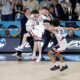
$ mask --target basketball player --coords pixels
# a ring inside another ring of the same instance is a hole
[[[26,44],[27,43],[25,43],[27,38],[31,36],[34,38],[34,43],[33,54],[31,58],[34,59],[36,58],[36,53],[37,49],[39,52],[39,56],[36,60],[36,62],[40,62],[41,60],[41,55],[42,49],[41,45],[42,37],[43,34],[45,29],[43,23],[44,18],[45,19],[49,19],[47,17],[43,15],[43,16],[39,14],[40,13],[36,10],[32,11],[32,13],[31,18],[33,19],[28,20],[27,24],[26,24],[28,32],[29,33],[24,34],[23,41],[22,39],[22,44],[16,48],[14,49],[18,50],[22,50]],[[29,27],[29,28],[28,29],[28,27]]]
[[[62,71],[68,68],[69,67],[65,64],[63,59],[60,53],[65,51],[67,47],[67,42],[65,36],[64,29],[63,28],[59,26],[59,21],[55,21],[57,20],[53,21],[53,26],[50,27],[49,31],[51,31],[54,35],[55,33],[56,39],[57,37],[58,44],[55,46],[54,46],[49,50],[48,55],[53,63],[54,63],[54,68],[53,66],[50,70],[54,71],[54,70],[60,69],[61,72]],[[60,67],[57,63],[53,55],[55,53],[57,57],[58,57],[61,62],[62,65],[61,70]]]

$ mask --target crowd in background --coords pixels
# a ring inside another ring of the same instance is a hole
[[[24,9],[26,8],[30,8],[28,9],[35,10],[33,9],[39,10],[43,8],[43,7],[47,7],[49,9],[50,15],[52,19],[58,18],[60,20],[66,20],[64,21],[69,20],[74,20],[72,21],[80,20],[80,3],[78,2],[77,1],[75,5],[73,4],[75,3],[71,2],[76,0],[69,0],[71,1],[67,0],[39,0],[41,1],[35,0],[6,0],[6,3],[5,4],[1,4],[0,2],[0,20],[3,21],[13,21],[17,20],[20,21],[24,15]]]

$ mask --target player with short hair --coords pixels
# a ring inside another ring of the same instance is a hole
[[[51,68],[52,72],[54,70],[61,69],[59,70],[62,71],[68,68],[69,67],[65,64],[63,59],[60,53],[65,51],[67,47],[67,42],[65,36],[64,29],[60,26],[59,25],[59,21],[55,20],[53,22],[53,26],[50,27],[49,31],[50,31],[54,34],[55,34],[56,37],[58,41],[58,43],[55,47],[53,44],[53,47],[49,50],[48,55],[53,63],[54,63],[54,67]],[[62,68],[60,69],[60,67],[57,63],[53,55],[55,53],[57,57],[58,57],[62,64]]]
[[[42,47],[41,46],[42,36],[45,30],[43,23],[44,19],[47,19],[46,16],[41,16],[37,10],[33,10],[31,14],[31,20],[30,18],[26,24],[27,28],[26,26],[28,33],[24,34],[22,42],[22,44],[16,48],[14,49],[18,50],[22,50],[26,44],[27,43],[25,43],[27,38],[31,36],[34,38],[34,43],[33,54],[31,58],[34,59],[36,58],[36,53],[37,49],[39,52],[39,56],[36,60],[36,62],[40,62],[41,60],[42,55],[41,57]]]

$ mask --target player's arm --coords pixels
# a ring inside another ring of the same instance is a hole
[[[75,30],[80,30],[80,28],[76,28]]]
[[[51,16],[50,18],[49,13],[46,13],[47,20],[50,21],[51,21]]]
[[[27,31],[31,31],[34,27],[34,24],[32,20],[28,20],[26,24],[26,29]]]
[[[67,28],[67,27],[63,29],[65,30],[80,30],[80,28],[75,28],[71,27]]]
[[[62,28],[65,30],[74,30],[74,28],[72,27],[67,28],[69,27],[67,27]]]
[[[52,25],[48,27],[48,30],[54,34],[56,34],[58,29],[56,28],[58,27],[55,27]]]
[[[51,21],[51,19],[49,15],[49,13],[47,13],[41,17],[43,18],[41,19]]]

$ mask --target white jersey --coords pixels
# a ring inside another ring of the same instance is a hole
[[[34,19],[29,19],[26,24],[26,29],[27,31],[31,31],[33,28],[34,27],[36,29],[38,29],[42,31],[42,29],[44,33],[44,27],[43,29],[44,25],[43,27],[43,22],[46,18],[47,21],[47,17],[43,15],[40,15],[39,18],[32,20]]]
[[[43,23],[44,19],[47,19],[46,16],[42,15],[40,15],[39,18],[33,20],[33,19],[28,20],[28,22],[26,24],[26,30],[30,32],[32,36],[34,35],[40,37],[38,38],[42,38],[42,36],[44,33],[45,29]]]
[[[67,48],[67,41],[65,37],[64,29],[63,28],[59,26],[57,29],[58,29],[57,35],[56,33],[55,35],[58,41],[58,43],[61,49],[63,49]]]
[[[29,19],[26,24],[26,29],[27,31],[31,31],[35,25],[34,23],[36,22],[32,19]]]
[[[48,19],[46,16],[42,15],[41,14],[37,20],[36,18],[35,25],[37,25],[33,28],[40,30],[38,31],[42,31],[42,33],[44,33],[44,29],[45,30],[43,21],[45,20],[49,20]]]

